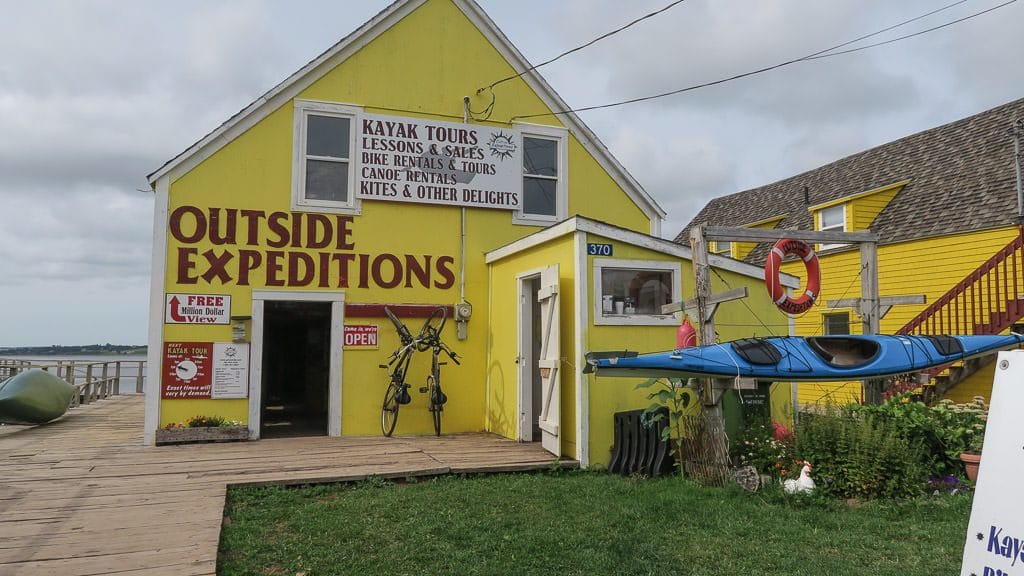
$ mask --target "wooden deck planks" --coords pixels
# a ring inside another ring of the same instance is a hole
[[[142,446],[142,396],[120,396],[75,409],[58,421],[41,427],[0,427],[0,574],[15,576],[50,574],[81,576],[100,574],[139,576],[172,574],[204,576],[214,574],[225,496],[228,485],[298,484],[357,480],[372,476],[399,478],[426,475],[546,469],[555,459],[537,444],[524,444],[487,434],[458,434],[439,437],[290,438],[254,442],[158,447]]]

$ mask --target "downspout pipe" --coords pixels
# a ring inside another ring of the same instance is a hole
[[[466,207],[462,206],[460,210],[460,273],[459,286],[460,292],[460,303],[466,302],[465,295],[465,283],[466,265],[465,261],[466,253]],[[470,124],[470,100],[469,96],[465,96],[463,100],[464,106],[464,115],[463,120],[465,124]]]

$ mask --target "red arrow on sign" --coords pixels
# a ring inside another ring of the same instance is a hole
[[[173,296],[170,301],[170,315],[172,319],[176,322],[185,322],[186,320],[185,316],[181,315],[179,312],[180,301],[178,300],[177,296]]]

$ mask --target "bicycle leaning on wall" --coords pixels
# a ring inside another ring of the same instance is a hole
[[[391,436],[396,425],[400,407],[411,402],[406,376],[413,354],[417,351],[423,352],[430,350],[432,354],[432,367],[427,379],[427,386],[420,388],[420,392],[428,393],[428,409],[431,413],[435,432],[439,437],[441,428],[441,414],[447,399],[441,386],[440,367],[447,363],[439,359],[443,352],[456,364],[460,364],[457,354],[453,351],[441,340],[440,335],[446,322],[446,308],[437,307],[425,321],[418,335],[414,337],[401,320],[387,306],[384,311],[395,327],[400,337],[401,343],[400,348],[393,352],[387,364],[381,364],[380,367],[388,370],[389,381],[382,406],[382,431],[385,436]]]

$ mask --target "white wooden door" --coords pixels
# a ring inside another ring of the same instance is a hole
[[[560,358],[559,277],[557,264],[542,270],[538,300],[541,304],[541,349],[538,361],[542,383],[541,389],[542,399],[539,421],[542,437],[542,446],[556,456],[560,456],[560,388],[559,384]]]

